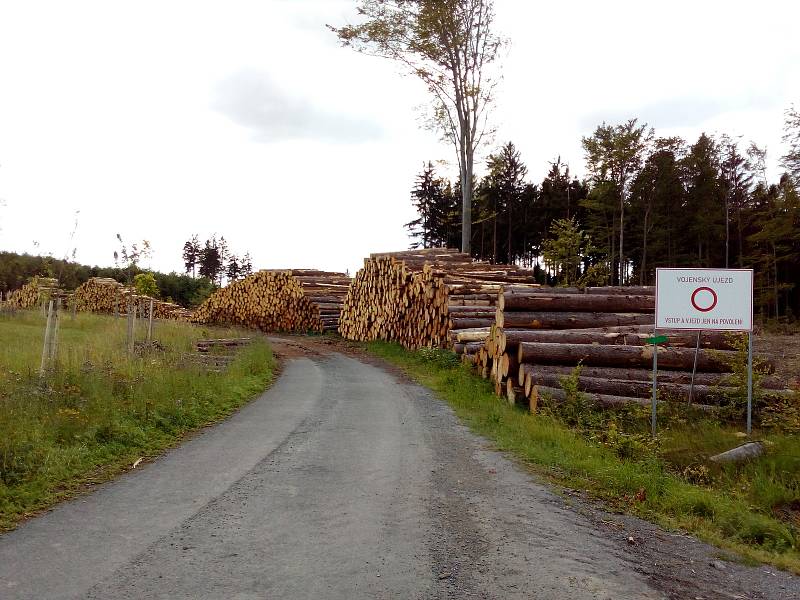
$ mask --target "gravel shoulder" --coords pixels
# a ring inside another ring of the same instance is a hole
[[[666,532],[637,519],[612,515],[578,495],[553,491],[460,424],[446,404],[391,370],[318,339],[291,338],[273,341],[284,362],[283,372],[272,388],[229,420],[206,431],[157,460],[25,524],[0,538],[0,598],[540,598],[544,599],[757,598],[792,599],[800,597],[800,579],[765,567],[753,568],[719,560],[720,551],[687,537]]]

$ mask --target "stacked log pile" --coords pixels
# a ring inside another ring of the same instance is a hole
[[[177,304],[153,299],[153,318],[160,319],[186,321],[191,320],[192,312]],[[138,296],[138,304],[141,316],[149,316],[150,303],[150,298],[146,296]]]
[[[338,327],[342,303],[351,280],[346,274],[299,269],[295,270],[266,270],[258,272],[217,291],[196,310],[193,319],[197,323],[238,325],[268,332],[314,332],[335,331]]]
[[[36,307],[44,301],[63,295],[63,291],[59,287],[58,280],[54,278],[34,277],[27,283],[20,288],[11,292],[6,299],[6,306],[11,309],[26,309]]]
[[[647,341],[653,336],[654,316],[654,288],[588,288],[583,291],[574,289],[542,288],[537,290],[508,288],[498,295],[496,319],[484,344],[475,350],[473,362],[485,377],[492,377],[497,395],[506,395],[511,402],[526,402],[535,411],[542,393],[558,401],[567,395],[561,388],[563,378],[571,375],[577,365],[583,366],[576,381],[579,390],[597,405],[648,404],[652,391],[652,366],[654,346]],[[662,396],[688,398],[696,356],[696,371],[691,397],[701,406],[715,403],[724,398],[728,377],[735,355],[736,337],[722,332],[701,332],[697,353],[698,333],[689,331],[658,331],[667,336],[667,342],[657,347],[659,372],[658,381]],[[773,377],[765,377],[762,385],[767,389],[782,390],[786,384]]]
[[[511,265],[495,265],[475,261],[457,250],[437,248],[373,254],[364,260],[364,267],[358,272],[344,301],[339,332],[347,339],[362,341],[382,340],[399,342],[407,348],[434,347],[453,347],[462,350],[466,344],[484,341],[495,318],[495,311],[498,294],[504,284],[531,285],[532,277],[530,272]]]
[[[152,299],[153,317],[157,319],[186,320],[190,319],[191,313],[179,305],[136,294],[134,289],[124,285],[111,278],[102,278],[96,277],[88,280],[76,289],[70,300],[78,311],[112,314],[126,314],[130,307],[135,308],[141,317],[149,316],[150,304]]]
[[[127,307],[132,303],[136,296],[135,291],[111,278],[105,278],[95,277],[88,280],[74,291],[72,300],[78,311],[101,313],[127,313]]]
[[[302,287],[304,295],[316,308],[322,327],[322,331],[338,332],[341,311],[343,302],[352,281],[351,277],[343,273],[312,270],[295,269],[291,271],[293,278],[299,282]]]

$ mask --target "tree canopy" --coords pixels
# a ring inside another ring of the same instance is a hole
[[[692,142],[676,137],[656,137],[653,130],[633,119],[617,124],[602,124],[582,142],[587,155],[588,177],[583,181],[573,178],[560,156],[553,161],[545,178],[538,183],[531,182],[522,156],[513,143],[507,142],[489,155],[484,176],[477,183],[472,205],[475,226],[472,237],[473,256],[492,262],[511,262],[532,268],[539,282],[559,285],[588,284],[653,284],[657,267],[731,267],[755,269],[755,307],[763,318],[793,318],[800,313],[800,195],[791,157],[799,148],[797,112],[789,110],[785,127],[786,152],[780,157],[785,171],[776,182],[768,180],[766,151],[754,143],[744,144],[737,136],[701,134]],[[454,245],[448,233],[460,208],[454,192],[460,182],[452,185],[428,162],[412,195],[420,216],[410,224],[416,230],[415,246]]]

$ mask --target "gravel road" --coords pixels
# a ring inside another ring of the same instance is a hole
[[[295,339],[274,341],[285,361],[283,372],[271,389],[227,421],[205,431],[159,459],[23,525],[0,538],[0,598],[308,599],[409,598],[659,599],[800,598],[800,579],[772,569],[718,561],[719,551],[685,536],[671,534],[636,519],[607,514],[576,494],[556,493],[460,425],[448,407],[422,388],[379,365]]]

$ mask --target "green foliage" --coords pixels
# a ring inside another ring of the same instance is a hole
[[[458,356],[451,351],[447,350],[432,348],[422,348],[416,351],[420,357],[431,364],[441,368],[451,368],[456,367],[459,363]]]
[[[103,268],[95,266],[93,267],[69,261],[56,259],[48,256],[36,256],[6,252],[0,252],[0,291],[7,292],[18,288],[27,283],[30,278],[35,276],[56,277],[65,289],[74,289],[92,277],[103,277],[112,278],[122,283],[128,282],[128,270],[117,267]],[[162,297],[186,307],[197,306],[217,288],[206,278],[195,278],[173,272],[169,273],[152,272]],[[130,270],[135,276],[146,271],[135,267]]]
[[[765,428],[796,435],[800,434],[800,392],[795,392],[793,396],[787,397],[782,396],[774,397],[769,397],[767,402],[759,408],[758,414],[761,426]]]
[[[152,273],[146,272],[148,273],[140,273],[134,276],[134,287],[138,294],[158,298],[160,294],[156,279]]]
[[[752,142],[745,152],[734,137],[702,134],[691,144],[678,137],[654,138],[654,132],[634,119],[618,124],[601,124],[583,143],[590,178],[581,182],[571,179],[559,156],[539,186],[525,180],[527,171],[515,146],[509,142],[491,154],[487,163],[488,173],[477,185],[472,204],[472,256],[493,262],[509,261],[532,268],[537,281],[552,284],[603,285],[619,283],[653,285],[657,267],[725,267],[753,268],[755,272],[755,307],[763,322],[790,325],[800,312],[800,185],[792,157],[800,146],[800,117],[794,107],[787,112],[786,141],[791,152],[783,157],[787,173],[774,183],[767,180],[767,153]],[[434,175],[429,164],[413,194],[419,217],[407,225],[416,233],[419,246],[458,246],[456,222],[462,217],[458,204],[459,184],[451,185]],[[592,244],[590,250],[574,253],[575,243],[565,232],[564,243],[554,247],[553,227],[570,219]],[[541,258],[555,256],[561,264],[556,277],[542,271]]]
[[[273,374],[272,351],[261,337],[241,352],[224,373],[206,372],[182,359],[197,338],[213,336],[228,337],[241,335],[239,331],[197,328],[176,322],[158,323],[155,334],[164,351],[130,359],[125,351],[126,332],[124,320],[83,313],[61,322],[58,365],[44,382],[37,375],[44,323],[39,311],[0,316],[0,338],[7,342],[0,347],[0,489],[0,529],[10,528],[21,516],[43,508],[79,489],[82,481],[107,479],[142,456],[151,456],[178,441],[184,433],[222,418],[264,389]]]
[[[546,266],[554,271],[558,284],[567,287],[577,284],[581,276],[581,265],[585,257],[594,251],[590,240],[584,231],[580,229],[574,218],[556,220],[551,227],[551,237],[542,244],[542,252]]]
[[[604,184],[605,193],[596,200],[602,200],[603,211],[611,220],[610,253],[610,263],[619,267],[612,269],[615,281],[623,285],[627,280],[627,265],[624,252],[624,235],[626,226],[625,209],[629,202],[630,184],[636,176],[645,158],[653,137],[653,130],[647,128],[646,124],[639,125],[637,119],[631,119],[624,123],[614,126],[604,123],[597,127],[593,135],[582,139],[588,169],[591,178],[595,184]],[[615,238],[614,229],[618,220],[619,245],[614,249]]]
[[[586,269],[578,282],[579,287],[600,286],[608,285],[611,279],[611,273],[608,263],[604,262],[597,262],[599,263],[590,264]]]
[[[189,308],[196,307],[212,294],[217,288],[208,278],[202,277],[196,278],[172,272],[168,274],[160,273],[154,273],[157,284],[163,298],[171,300],[181,305]]]
[[[488,173],[477,188],[477,205],[482,234],[481,253],[489,256],[493,263],[513,263],[527,252],[524,246],[525,233],[521,228],[525,226],[527,209],[530,202],[530,194],[525,179],[528,169],[523,163],[519,152],[512,142],[508,142],[496,152],[490,155],[487,160]],[[491,236],[491,244],[486,243],[489,235]]]
[[[429,162],[418,176],[416,185],[411,193],[412,203],[419,216],[404,226],[415,241],[411,243],[411,248],[456,247],[460,244],[460,199],[448,181],[437,176],[433,164]]]
[[[725,387],[720,395],[724,396],[727,402],[725,406],[723,415],[735,422],[741,422],[746,416],[746,412],[748,388],[748,340],[746,335],[728,334],[728,341],[735,350],[733,354],[720,355],[732,372],[725,379]],[[754,414],[759,414],[761,407],[767,403],[765,398],[766,392],[761,384],[763,378],[768,372],[768,368],[759,358],[754,356],[752,375],[752,397]]]

